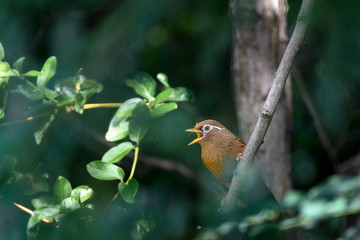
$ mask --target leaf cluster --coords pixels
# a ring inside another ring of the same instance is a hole
[[[289,191],[279,203],[281,207],[281,213],[278,209],[270,208],[263,208],[257,214],[253,215],[245,216],[241,222],[226,222],[215,228],[207,230],[200,234],[197,239],[208,239],[215,236],[225,236],[235,229],[244,234],[256,236],[266,230],[268,226],[272,226],[274,231],[287,231],[296,228],[301,228],[307,230],[315,229],[322,223],[335,220],[348,215],[360,214],[360,196],[358,188],[360,179],[360,176],[352,177],[348,177],[337,175],[333,175],[327,181],[312,188],[306,194],[299,191]],[[343,239],[356,239],[360,237],[360,233],[356,230],[356,226],[347,229],[343,235]],[[337,225],[340,229],[341,222],[339,220]],[[355,224],[358,226],[360,221]]]
[[[75,212],[82,212],[82,217],[77,219],[86,225],[92,221],[92,213],[93,205],[84,203],[91,198],[93,194],[93,190],[84,184],[73,189],[70,183],[66,178],[59,176],[55,183],[52,196],[46,195],[32,199],[31,203],[35,209],[32,214],[28,222],[27,229],[27,233],[30,238],[36,238],[39,228],[39,223],[44,220],[61,226],[62,219],[68,215]]]
[[[137,73],[134,78],[126,80],[125,83],[135,91],[140,96],[126,100],[118,109],[112,119],[105,137],[107,141],[112,142],[122,140],[128,137],[130,141],[123,141],[110,149],[104,154],[101,160],[92,161],[87,165],[87,169],[91,176],[97,179],[106,181],[109,180],[119,180],[118,191],[126,203],[134,203],[139,184],[133,177],[137,162],[140,143],[149,129],[152,119],[156,118],[176,109],[178,106],[176,102],[185,101],[189,100],[191,95],[187,89],[181,87],[175,88],[170,87],[166,74],[161,73],[157,75],[157,79],[163,86],[160,92],[156,94],[157,83],[148,73]],[[132,169],[127,181],[124,180],[125,176],[123,169],[115,164],[122,160],[125,156],[134,150],[134,157]]]
[[[101,160],[96,160],[88,163],[86,167],[89,174],[96,179],[104,181],[119,181],[117,192],[111,203],[119,194],[126,203],[134,203],[139,184],[134,175],[138,159],[141,142],[148,131],[153,120],[178,108],[178,102],[191,100],[192,95],[188,90],[182,87],[171,87],[165,74],[161,73],[157,75],[156,80],[147,73],[137,73],[134,78],[125,81],[126,85],[133,89],[139,96],[124,101],[117,110],[110,122],[108,130],[105,136],[106,140],[112,142],[121,141],[105,153]],[[4,118],[8,93],[14,93],[23,95],[33,103],[30,109],[26,114],[32,119],[37,116],[47,116],[40,128],[34,134],[36,143],[40,144],[46,131],[60,113],[74,111],[82,115],[88,100],[93,94],[101,92],[103,88],[101,84],[82,75],[80,69],[75,76],[62,79],[50,84],[55,75],[57,62],[56,57],[51,57],[46,60],[40,71],[34,70],[23,72],[23,65],[25,58],[19,58],[11,68],[9,63],[2,61],[5,56],[3,48],[0,42],[0,91],[4,92],[4,99],[0,111],[0,118]],[[27,233],[30,238],[37,238],[41,221],[51,223],[60,228],[64,227],[64,220],[74,215],[76,223],[85,226],[92,222],[92,205],[84,203],[95,193],[89,186],[82,185],[73,189],[70,183],[66,178],[59,176],[55,183],[52,195],[38,196],[30,201],[35,209],[32,213],[27,225]],[[30,183],[28,194],[48,192],[49,186],[46,180],[47,176],[35,173],[29,174],[24,174],[14,171],[16,160],[10,158],[0,162],[0,188],[15,180]],[[155,227],[153,222],[142,219],[137,222],[137,231],[133,232],[140,237]],[[132,168],[126,179],[124,170],[116,164],[134,150]]]
[[[93,94],[102,92],[103,87],[101,84],[92,79],[88,79],[81,73],[81,68],[75,76],[59,80],[54,83],[54,88],[49,87],[49,83],[53,78],[56,72],[57,62],[56,57],[52,56],[47,59],[43,65],[40,71],[34,70],[23,72],[23,68],[25,57],[18,58],[11,68],[9,63],[3,61],[5,55],[3,47],[0,42],[0,89],[3,93],[2,103],[0,107],[0,119],[5,118],[5,113],[6,105],[9,93],[15,93],[23,95],[33,103],[26,115],[30,116],[28,119],[34,116],[47,116],[39,130],[34,133],[36,143],[40,144],[45,133],[59,112],[74,110],[79,113],[83,113],[84,107],[87,101]],[[15,80],[14,84],[10,84],[10,80]]]

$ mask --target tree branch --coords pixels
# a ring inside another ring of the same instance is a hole
[[[336,151],[335,147],[328,136],[322,125],[319,117],[311,100],[311,98],[305,86],[303,79],[299,70],[295,67],[292,72],[299,89],[300,94],[309,112],[312,117],[314,122],[315,128],[318,134],[320,142],[325,150],[331,162],[334,171],[336,171],[338,163],[337,162],[337,156],[338,152]]]
[[[307,26],[309,21],[310,13],[314,0],[303,0],[301,8],[298,15],[295,28],[276,73],[272,86],[265,102],[260,116],[243,155],[243,158],[246,159],[248,164],[253,162],[255,156],[262,143],[270,123],[274,114],[286,81],[288,77],[296,55],[303,41]],[[234,172],[234,175],[228,192],[221,204],[222,210],[231,209],[235,204],[241,190],[241,174],[245,164],[242,164],[243,160],[241,160]]]

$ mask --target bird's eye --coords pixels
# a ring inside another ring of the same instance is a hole
[[[207,133],[208,132],[211,130],[211,126],[209,125],[204,125],[203,128],[203,132]]]

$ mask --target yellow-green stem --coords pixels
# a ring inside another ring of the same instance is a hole
[[[134,174],[138,158],[139,147],[137,145],[135,148],[134,159],[130,175],[126,183],[127,184],[132,178]]]
[[[94,104],[85,104],[84,106],[84,110],[98,108],[112,108],[119,107],[123,104],[121,103],[96,103]],[[33,120],[33,119],[41,117],[50,114],[47,112],[32,117],[24,118],[26,119],[16,120],[11,122],[7,122],[0,124],[0,127],[3,127],[9,125],[20,123]],[[70,107],[66,109],[68,113],[72,111],[72,108]]]
[[[123,104],[121,103],[97,103],[93,104],[85,104],[84,106],[84,110],[88,109],[99,108],[110,108],[119,107]]]

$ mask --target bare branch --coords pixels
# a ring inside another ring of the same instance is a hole
[[[314,0],[303,0],[294,31],[279,66],[269,93],[265,102],[263,109],[243,155],[243,158],[247,160],[248,163],[252,163],[257,152],[260,147],[276,109],[278,103],[285,84],[288,77],[296,55],[303,41],[307,26],[309,21],[310,13]],[[234,207],[241,189],[241,174],[245,164],[238,164],[238,165],[234,172],[234,176],[228,192],[221,204],[223,209],[229,209]]]
[[[317,132],[321,143],[323,147],[326,151],[332,164],[333,169],[336,171],[336,168],[338,164],[336,160],[337,156],[337,151],[335,150],[335,146],[333,145],[323,127],[316,111],[313,105],[309,94],[306,88],[302,78],[301,74],[297,68],[295,67],[292,71],[295,77],[295,80],[299,88],[299,91],[302,98],[309,112],[313,119],[315,126]]]

